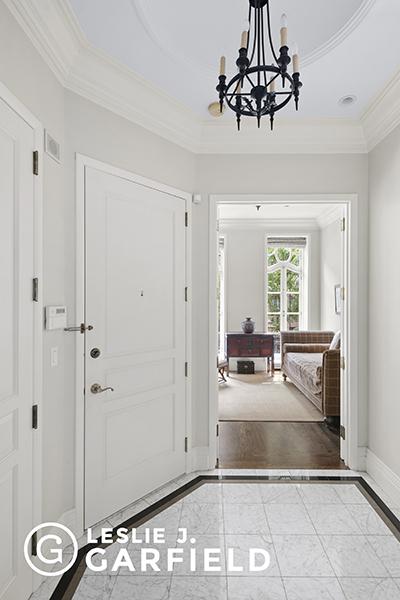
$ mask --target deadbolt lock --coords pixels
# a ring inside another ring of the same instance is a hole
[[[99,358],[101,354],[101,352],[99,348],[93,348],[90,352],[90,356],[95,359]]]

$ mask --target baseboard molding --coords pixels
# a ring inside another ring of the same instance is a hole
[[[389,497],[396,506],[400,506],[400,477],[395,473],[379,458],[370,450],[368,448],[366,459],[366,469],[368,473]]]
[[[188,470],[189,472],[207,470],[216,466],[210,466],[210,459],[209,446],[206,447],[195,447],[191,449],[190,458],[190,467]]]
[[[367,447],[363,446],[364,447],[358,447],[358,458],[356,471],[366,471],[367,469]]]

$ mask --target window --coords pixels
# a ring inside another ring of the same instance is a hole
[[[303,310],[304,252],[306,245],[306,238],[268,238],[266,252],[266,331],[270,333],[278,333],[282,331],[296,331],[303,327]]]

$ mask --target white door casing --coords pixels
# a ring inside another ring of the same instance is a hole
[[[186,394],[185,367],[185,199],[92,167],[85,167],[85,229],[86,233],[85,290],[86,297],[85,323],[94,327],[85,336],[85,527],[93,525],[185,471]],[[115,390],[92,394],[91,387],[96,383],[103,387],[111,387]],[[100,356],[93,359],[91,351],[99,348]]]
[[[0,596],[1,600],[27,599],[32,591],[32,571],[25,561],[23,554],[24,539],[33,526],[33,434],[31,418],[34,395],[34,339],[35,314],[32,299],[32,280],[35,274],[35,189],[32,162],[35,139],[35,133],[31,126],[4,101],[0,99],[0,253],[2,288],[0,298],[1,315],[0,358],[1,369],[0,388],[0,528],[2,540],[0,547]]]

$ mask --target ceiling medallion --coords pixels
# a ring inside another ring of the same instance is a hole
[[[219,93],[220,110],[222,113],[225,102],[235,114],[239,131],[242,116],[256,117],[260,128],[262,116],[269,116],[271,129],[273,129],[275,113],[285,107],[293,96],[298,111],[299,93],[301,85],[299,69],[299,56],[297,46],[293,45],[290,58],[288,43],[287,17],[284,13],[281,18],[280,41],[281,45],[278,57],[275,51],[272,39],[269,0],[249,0],[249,8],[248,29],[242,33],[241,46],[236,64],[239,72],[227,83],[226,70],[226,59],[223,55],[220,60],[220,68],[219,83],[216,89]],[[275,64],[266,64],[266,53],[267,41]],[[288,72],[288,67],[291,62],[293,67],[292,76]]]

